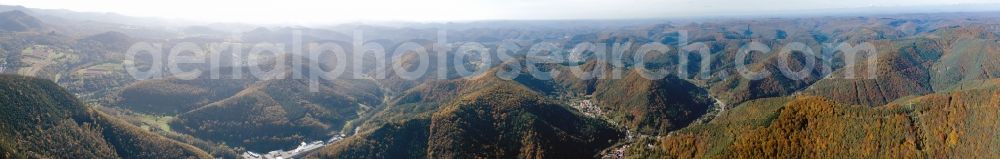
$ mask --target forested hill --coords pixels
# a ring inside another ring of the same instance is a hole
[[[0,13],[0,31],[27,31],[42,28],[42,22],[35,18],[24,13],[25,12],[14,10],[16,11],[9,11]]]
[[[0,151],[4,158],[165,158],[212,158],[207,153],[192,146],[180,143],[151,133],[83,105],[72,95],[51,81],[26,77],[9,75],[0,75],[0,132]]]
[[[465,91],[430,116],[398,122],[387,123],[373,130],[357,134],[333,145],[322,148],[306,158],[587,158],[599,156],[600,151],[624,138],[624,133],[615,129],[606,122],[586,117],[567,108],[547,100],[537,92],[519,83],[487,77],[467,81],[466,86],[479,89]]]

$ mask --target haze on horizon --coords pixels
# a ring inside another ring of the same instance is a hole
[[[753,1],[731,0],[624,0],[620,1],[600,0],[426,0],[417,1],[397,0],[353,0],[345,1],[293,0],[282,1],[246,0],[221,0],[213,1],[191,0],[152,1],[144,0],[98,0],[78,1],[56,0],[5,0],[2,5],[19,5],[31,8],[56,9],[66,9],[75,11],[119,13],[123,15],[216,22],[317,24],[362,21],[448,22],[459,21],[494,20],[548,20],[571,19],[630,19],[705,16],[736,15],[790,11],[826,10],[848,8],[937,6],[952,5],[999,4],[992,0],[886,0],[882,1],[860,0],[763,0]]]

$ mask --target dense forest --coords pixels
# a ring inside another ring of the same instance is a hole
[[[335,145],[320,150],[312,157],[323,158],[395,158],[399,157],[412,158],[593,158],[602,150],[624,137],[624,133],[614,129],[608,124],[602,121],[586,118],[568,108],[539,97],[538,93],[530,90],[522,85],[489,77],[484,77],[470,82],[488,85],[480,89],[466,91],[428,118],[412,119],[398,124],[390,123],[368,132],[364,132]]]
[[[100,112],[82,104],[76,98],[51,81],[26,77],[7,75],[1,75],[0,80],[0,108],[5,114],[1,120],[0,137],[4,158],[213,158],[205,152],[192,146],[171,140],[146,131]]]
[[[995,130],[998,125],[996,120],[1000,98],[995,86],[986,88],[934,94],[896,102],[875,108],[845,105],[819,97],[781,97],[773,99],[766,99],[745,103],[722,115],[711,123],[685,128],[675,134],[651,142],[660,146],[649,157],[691,158],[698,157],[718,158],[772,157],[784,158],[847,157],[873,157],[934,158],[959,156],[974,158],[993,156],[999,153],[992,145],[999,144]],[[634,149],[635,153],[649,150]]]

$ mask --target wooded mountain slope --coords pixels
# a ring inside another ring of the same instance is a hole
[[[309,140],[326,140],[333,136],[338,135],[349,121],[356,119],[372,106],[381,104],[376,89],[369,88],[370,81],[363,80],[323,81],[318,84],[319,92],[309,92],[309,85],[307,80],[289,80],[270,80],[258,82],[232,96],[179,115],[170,125],[174,130],[212,141],[242,145],[249,150],[262,151],[293,148],[298,142]]]
[[[326,147],[312,156],[319,158],[390,158],[396,157],[431,158],[588,158],[595,157],[599,151],[616,142],[624,135],[602,121],[588,118],[573,112],[567,108],[547,101],[538,94],[519,84],[509,81],[493,80],[496,84],[482,89],[466,91],[463,95],[444,106],[429,119],[416,119],[396,124],[391,123],[374,130],[354,136],[334,145]]]
[[[689,127],[658,141],[659,148],[652,156],[683,158],[733,158],[762,157],[795,158],[854,157],[867,158],[874,157],[935,158],[960,157],[981,158],[1000,154],[994,145],[1000,144],[1000,133],[995,131],[1000,125],[997,118],[1000,113],[1000,94],[995,81],[984,81],[975,88],[933,94],[895,102],[880,107],[852,106],[838,103],[819,97],[810,96],[773,98],[750,101],[735,108],[708,124]]]
[[[51,81],[18,76],[2,75],[0,79],[0,108],[4,115],[0,119],[0,145],[4,158],[213,158],[206,153],[192,146],[173,141],[143,130],[83,105],[73,96]]]

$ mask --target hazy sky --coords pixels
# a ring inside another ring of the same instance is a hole
[[[318,23],[353,21],[455,21],[511,19],[609,19],[675,17],[783,11],[847,8],[912,6],[997,3],[996,0],[338,0],[334,1],[306,0],[161,0],[154,1],[145,0],[0,0],[0,4],[11,5],[21,5],[32,8],[67,9],[78,11],[111,12],[135,16],[145,16],[210,21],[262,23]]]

